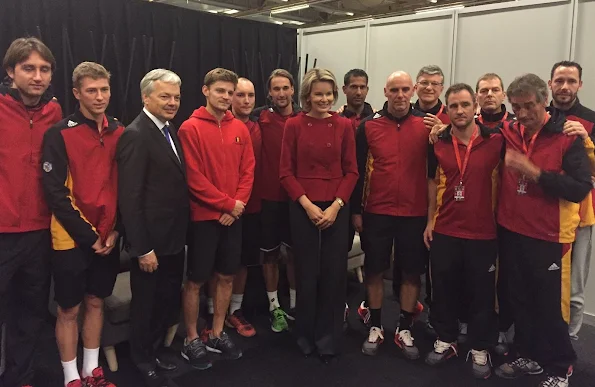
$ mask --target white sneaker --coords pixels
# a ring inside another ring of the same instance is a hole
[[[487,350],[476,350],[472,349],[472,350],[468,352],[467,359],[468,361],[469,355],[471,355],[473,364],[472,371],[475,378],[480,379],[488,379],[491,375],[491,368],[492,366],[490,354]]]
[[[414,344],[414,339],[411,334],[410,330],[401,330],[400,332],[397,327],[394,338],[395,343],[401,350],[405,357],[411,360],[415,360],[420,357],[418,348]]]

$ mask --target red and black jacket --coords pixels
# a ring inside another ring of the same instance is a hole
[[[245,209],[246,214],[257,213],[261,211],[262,203],[261,197],[262,193],[262,136],[259,124],[254,117],[251,117],[245,124],[249,131],[252,143],[255,161],[254,180],[252,191],[248,202]]]
[[[103,129],[100,134],[96,122],[85,117],[81,112],[77,111],[56,124],[45,133],[43,141],[42,170],[42,180],[46,199],[52,215],[51,223],[52,245],[54,250],[68,250],[77,247],[88,249],[97,241],[99,236],[104,243],[110,232],[116,228],[117,218],[117,164],[115,159],[117,142],[125,127],[113,117],[104,116]]]
[[[423,122],[424,114],[411,107],[407,115],[401,118],[397,118],[389,114],[386,103],[383,109],[362,121],[356,135],[356,154],[359,176],[351,201],[352,214],[359,214],[363,211],[376,214],[399,216],[426,216],[428,204],[427,185],[427,161],[430,148],[428,141],[429,132]]]
[[[447,113],[446,109],[447,109],[446,105],[443,105],[442,101],[438,98],[437,104],[432,108],[428,110],[423,110],[420,105],[418,99],[414,105],[414,109],[424,114],[431,114],[437,116],[441,120],[443,124],[447,125],[450,124],[450,119]]]
[[[293,104],[292,114],[285,116],[281,115],[278,109],[274,106],[265,106],[258,108],[253,111],[252,116],[256,118],[261,130],[262,140],[262,185],[261,196],[263,200],[283,202],[288,200],[288,195],[281,185],[279,178],[279,168],[283,135],[286,121],[290,118],[295,116],[300,112],[300,108],[295,104]]]
[[[31,107],[25,105],[16,89],[11,88],[9,84],[1,84],[0,89],[0,188],[2,192],[0,196],[0,233],[14,233],[48,229],[50,225],[50,213],[45,202],[42,188],[40,163],[43,137],[45,132],[53,125],[62,119],[62,111],[60,106],[49,89],[43,95],[38,105]]]
[[[362,120],[374,114],[374,110],[369,103],[365,102],[363,110],[361,114],[357,114],[349,110],[347,105],[344,105],[341,115],[342,116],[350,120],[352,124],[352,126],[355,132],[360,125]]]
[[[219,220],[223,213],[232,213],[237,199],[247,204],[251,194],[254,178],[255,159],[250,134],[246,125],[236,118],[228,110],[220,123],[204,106],[194,111],[191,117],[182,124],[178,132],[178,136],[185,155],[188,185],[191,195],[190,209],[192,221]]]
[[[517,191],[520,175],[512,169],[504,167],[501,172],[497,218],[498,224],[513,232],[537,239],[560,243],[570,243],[574,241],[576,228],[579,223],[579,204],[588,194],[592,188],[590,163],[581,138],[563,134],[563,127],[566,120],[565,116],[555,109],[549,109],[551,116],[537,136],[530,160],[542,170],[538,183],[529,182],[524,195],[519,195]],[[506,121],[501,130],[506,140],[506,150],[513,150],[523,153],[523,141],[519,121]]]
[[[492,114],[481,110],[479,115],[475,118],[482,124],[490,128],[495,128],[502,125],[503,122],[507,121],[516,120],[516,117],[513,113],[506,111],[506,107],[503,103],[501,106],[501,112]]]

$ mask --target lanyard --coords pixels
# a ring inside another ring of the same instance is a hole
[[[530,160],[531,155],[533,151],[537,136],[550,118],[550,116],[546,114],[542,127],[530,138],[528,146],[525,140],[525,127],[519,124],[520,128],[521,139],[522,143],[523,151]]]
[[[437,117],[441,115],[443,113],[444,109],[444,105],[441,105],[440,109],[437,113],[436,115]]]
[[[478,127],[476,126],[467,146],[467,151],[463,162],[461,165],[461,159],[459,150],[458,145],[458,141],[456,137],[452,134],[452,140],[456,158],[457,163],[460,174],[460,182],[462,186],[463,177],[468,164],[473,144],[474,141],[478,134]]]
[[[508,112],[505,112],[505,114],[500,121],[501,122],[505,121],[506,120],[508,116]],[[478,119],[480,122],[480,123],[484,124],[484,121],[482,115],[480,114],[478,118]]]

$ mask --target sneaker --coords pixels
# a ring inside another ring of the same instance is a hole
[[[208,355],[206,347],[204,343],[201,338],[197,338],[188,343],[186,339],[184,340],[184,344],[181,352],[181,356],[186,360],[187,360],[192,367],[199,370],[205,370],[211,367],[212,365],[211,361],[208,359]]]
[[[467,338],[468,324],[466,323],[459,323],[459,334],[457,338],[457,342],[460,344],[463,344],[467,342]]]
[[[288,323],[286,319],[287,315],[281,308],[276,308],[271,312],[271,327],[272,331],[278,333],[283,331],[288,330]]]
[[[399,347],[406,358],[411,360],[415,360],[420,357],[418,348],[414,344],[414,339],[411,334],[410,330],[401,330],[397,329],[395,333],[394,340],[395,344]]]
[[[564,377],[555,376],[551,375],[548,375],[546,379],[543,381],[539,383],[538,387],[568,387],[569,385],[569,378],[568,376]]]
[[[237,309],[233,314],[227,316],[225,321],[225,325],[231,328],[236,329],[239,334],[244,337],[253,337],[256,333],[255,329],[245,318],[242,313],[241,309]]]
[[[84,378],[82,382],[85,387],[116,387],[116,385],[110,382],[105,378],[104,373],[102,367],[97,367],[92,371],[92,375]]]
[[[206,327],[202,329],[199,335],[200,341],[205,344],[208,341],[210,330],[208,327]]]
[[[362,301],[358,308],[357,312],[361,322],[367,329],[371,328],[370,324],[370,320],[371,316],[369,308],[365,305],[365,301]]]
[[[81,379],[77,379],[69,382],[66,387],[84,387],[83,383]],[[32,387],[30,386],[22,386],[25,387]]]
[[[491,375],[491,368],[492,366],[490,354],[487,350],[475,350],[473,349],[467,353],[467,361],[470,354],[472,358],[473,367],[472,368],[473,376],[478,379],[488,379]]]
[[[455,356],[458,356],[458,349],[456,343],[450,343],[442,341],[438,339],[434,344],[434,350],[428,353],[425,360],[426,364],[433,366],[443,363],[447,360]]]
[[[384,332],[382,328],[376,327],[371,327],[369,333],[368,339],[363,343],[362,348],[362,353],[372,356],[376,355],[378,351],[379,347],[382,343],[384,339]]]
[[[285,313],[285,317],[286,319],[291,321],[295,321],[296,311],[295,307],[290,309],[288,313]]]
[[[536,362],[530,359],[526,358],[519,358],[512,362],[505,363],[498,367],[495,372],[497,376],[507,379],[514,379],[526,375],[534,375],[541,374],[543,371],[542,367]]]
[[[509,351],[509,345],[507,341],[506,334],[506,332],[499,332],[498,344],[496,345],[494,349],[497,354],[501,356],[507,356]]]
[[[413,314],[413,321],[415,322],[420,316],[424,309],[424,307],[422,303],[418,301],[417,302]]]
[[[238,348],[234,344],[225,331],[222,332],[220,337],[215,337],[211,330],[209,334],[209,339],[206,344],[207,350],[212,352],[221,354],[224,358],[232,360],[238,359],[242,357],[242,351]]]

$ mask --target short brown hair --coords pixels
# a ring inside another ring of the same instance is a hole
[[[535,95],[536,102],[541,103],[547,101],[549,94],[548,88],[546,82],[536,75],[531,73],[517,77],[509,86],[507,92],[509,99],[514,97]]]
[[[470,95],[474,104],[476,101],[476,93],[475,93],[470,85],[463,83],[458,83],[450,86],[447,90],[445,94],[445,101],[448,108],[448,99],[450,95],[451,94],[455,93],[455,94],[463,91],[467,91]]]
[[[222,68],[216,68],[206,73],[204,80],[204,85],[208,87],[215,83],[219,81],[232,83],[237,86],[238,81],[238,77],[236,73],[230,70]]]
[[[56,64],[55,58],[50,49],[40,40],[34,37],[29,37],[27,38],[19,38],[13,41],[5,54],[3,61],[3,66],[4,70],[13,69],[17,66],[16,65],[25,61],[28,59],[32,52],[37,52],[43,59],[51,64],[52,73],[55,70]]]
[[[267,81],[267,89],[270,90],[271,86],[271,82],[273,78],[278,77],[283,77],[288,79],[290,83],[291,87],[294,87],[294,79],[291,73],[288,71],[284,69],[276,69],[271,72],[271,73]]]
[[[101,65],[97,63],[93,62],[82,62],[74,69],[72,77],[73,87],[79,89],[81,86],[83,79],[87,77],[94,79],[92,80],[105,79],[110,80],[111,74]]]
[[[333,102],[336,102],[338,98],[338,88],[336,79],[333,73],[326,69],[313,68],[306,73],[300,87],[300,100],[304,111],[309,112],[311,109],[311,103],[307,100],[310,95],[312,89],[312,85],[317,82],[329,82],[332,86],[334,99]]]
[[[479,84],[481,81],[485,81],[493,79],[498,79],[501,85],[501,88],[504,92],[503,82],[501,78],[498,74],[494,73],[487,73],[483,75],[477,80],[476,87],[475,91],[478,92],[479,88]]]

